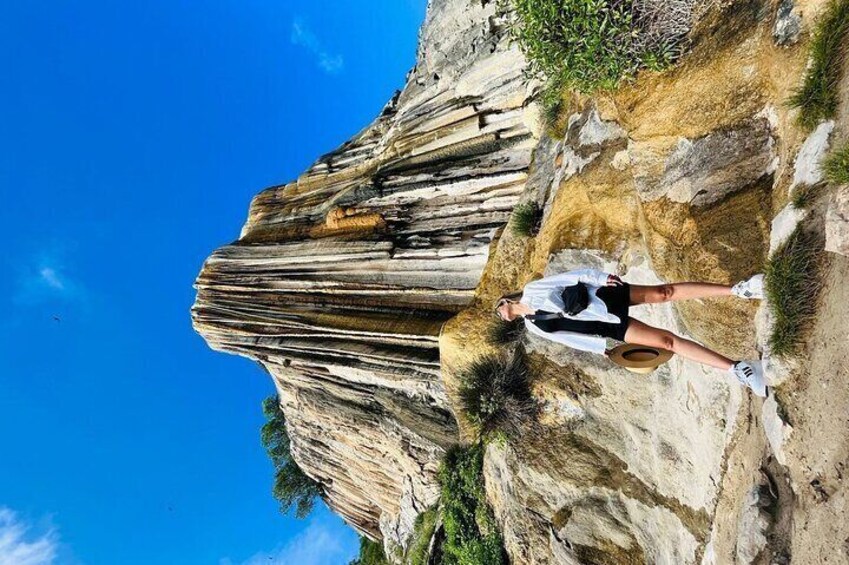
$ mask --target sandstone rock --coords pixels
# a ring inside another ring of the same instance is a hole
[[[616,153],[613,158],[611,162],[611,167],[617,170],[624,171],[630,164],[630,158],[629,154],[627,150],[623,150]]]
[[[771,225],[769,254],[774,253],[792,234],[800,223],[808,216],[809,212],[805,209],[796,208],[791,204],[787,204],[773,220]]]
[[[798,41],[801,30],[801,16],[798,11],[794,9],[794,4],[793,0],[781,0],[777,8],[775,24],[773,30],[773,37],[776,44],[782,46],[786,46],[794,44]]]
[[[802,185],[814,186],[823,180],[821,164],[829,148],[829,139],[834,127],[834,121],[827,121],[820,124],[806,139],[799,151],[794,163],[795,169],[793,181],[790,187],[791,195],[795,188]]]
[[[773,454],[781,465],[787,465],[787,459],[784,451],[784,447],[793,430],[791,426],[785,420],[781,410],[774,394],[768,397],[764,402],[762,412],[764,430]]]
[[[825,249],[830,252],[849,256],[849,185],[843,185],[836,190],[832,197],[827,210],[825,221],[825,226],[826,238]]]
[[[757,558],[767,544],[766,534],[769,524],[767,520],[763,515],[760,506],[759,485],[755,485],[747,494],[746,498],[742,502],[740,510],[740,518],[738,524],[738,538],[739,542],[736,549],[736,563],[743,565],[749,565],[755,563]]]
[[[634,169],[637,190],[643,201],[653,201],[663,197],[675,202],[701,206],[708,205],[752,184],[771,172],[775,158],[774,143],[769,120],[763,117],[756,117],[730,128],[718,130],[698,139],[676,138],[659,138],[642,141],[632,141],[628,149]]]
[[[566,136],[556,148],[559,153],[555,159],[556,171],[553,178],[549,177],[545,186],[548,190],[545,207],[545,219],[562,183],[575,175],[580,173],[589,165],[608,147],[625,146],[627,134],[624,129],[614,122],[603,120],[594,104],[589,104],[583,111],[569,116]],[[546,164],[550,157],[548,151],[539,151],[546,148],[542,143],[536,154],[536,163],[541,163],[543,169],[548,168]]]

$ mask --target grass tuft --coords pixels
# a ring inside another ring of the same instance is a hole
[[[509,345],[518,342],[524,334],[525,328],[524,320],[521,317],[509,322],[498,321],[490,328],[489,341],[496,345]]]
[[[518,349],[509,353],[486,356],[475,361],[460,374],[460,402],[465,415],[481,439],[485,441],[500,437],[510,437],[518,435],[522,425],[531,420],[536,412],[537,406],[531,394],[529,382],[529,368],[524,353]]]
[[[827,180],[831,183],[836,185],[849,184],[849,141],[840,147],[831,152],[824,162],[823,169]]]
[[[803,85],[791,97],[789,101],[790,105],[800,109],[798,121],[803,126],[811,130],[822,121],[835,117],[838,105],[838,87],[842,73],[842,67],[846,52],[846,42],[849,38],[849,0],[831,0],[817,24],[810,47],[811,64],[807,70]]]
[[[483,477],[483,461],[484,447],[480,444],[467,447],[456,446],[448,451],[440,468],[438,477],[441,488],[441,503],[445,533],[445,540],[443,546],[443,565],[505,565],[507,561],[503,546],[503,541],[492,511],[487,502]]]
[[[538,234],[542,220],[542,210],[536,202],[531,201],[517,205],[513,213],[511,222],[512,232],[516,235],[526,237],[534,237]]]
[[[794,191],[792,198],[792,203],[795,208],[800,209],[805,209],[810,207],[817,199],[823,191],[823,183],[818,183],[812,185],[806,184],[798,186]]]
[[[789,238],[773,255],[766,264],[766,294],[773,314],[774,324],[770,341],[770,347],[775,354],[782,356],[798,352],[803,344],[816,311],[821,284],[819,276],[823,259],[823,242],[817,234],[798,227]]]

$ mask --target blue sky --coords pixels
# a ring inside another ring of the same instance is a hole
[[[413,66],[417,33],[425,12],[425,0],[295,1],[226,0],[212,1],[150,0],[146,1],[0,1],[0,237],[0,564],[191,564],[296,563],[300,565],[345,563],[355,554],[356,536],[324,508],[304,522],[280,515],[270,494],[272,469],[259,443],[262,399],[274,390],[264,374],[247,360],[212,352],[190,327],[191,284],[207,254],[237,237],[253,195],[267,186],[293,179],[321,154],[334,148],[370,122]]]

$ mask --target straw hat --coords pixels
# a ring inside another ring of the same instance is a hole
[[[672,357],[673,353],[668,350],[646,346],[633,344],[622,344],[612,350],[609,357],[616,364],[623,367],[628,370],[640,374],[647,374],[652,372],[659,366],[666,362]]]

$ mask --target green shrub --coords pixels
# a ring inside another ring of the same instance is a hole
[[[490,327],[489,340],[496,345],[506,345],[514,343],[521,339],[525,330],[524,320],[521,317],[509,322],[498,320]]]
[[[533,418],[537,406],[532,397],[529,384],[529,370],[524,353],[518,349],[509,353],[483,357],[476,360],[459,375],[460,385],[459,393],[461,406],[464,414],[481,438],[485,441],[500,436],[514,436],[519,432],[521,425]]]
[[[542,218],[542,210],[537,203],[531,201],[516,206],[512,216],[512,230],[515,235],[527,237],[533,237],[538,234]]]
[[[370,540],[364,537],[360,537],[360,551],[357,558],[349,563],[349,565],[390,565],[386,557],[382,544]]]
[[[790,105],[800,109],[798,120],[800,124],[807,128],[813,128],[822,121],[834,117],[838,106],[838,88],[842,73],[842,67],[846,51],[846,43],[849,39],[849,0],[831,0],[817,24],[810,47],[811,63],[807,69],[803,85],[790,98]]]
[[[816,312],[821,283],[819,279],[823,243],[817,234],[798,227],[790,237],[771,257],[766,266],[766,294],[773,314],[774,322],[770,343],[772,351],[780,356],[797,352],[803,343],[807,331]]]
[[[275,477],[273,489],[273,496],[279,501],[281,512],[285,514],[294,508],[297,518],[304,518],[312,511],[316,498],[322,494],[321,485],[305,474],[292,457],[290,439],[286,430],[285,417],[280,407],[277,397],[268,397],[263,402],[263,412],[267,420],[261,431],[261,440],[273,464],[275,471]]]
[[[413,536],[408,549],[405,563],[409,565],[427,565],[430,557],[429,550],[430,543],[432,539],[437,526],[439,514],[437,507],[432,507],[418,516],[415,523]]]
[[[483,446],[478,444],[470,447],[454,447],[448,451],[439,472],[439,480],[441,488],[441,501],[445,534],[445,540],[443,546],[443,564],[448,565],[503,565],[507,563],[503,546],[503,542],[491,509],[486,500],[482,470],[483,460]]]
[[[837,185],[844,184],[849,184],[849,143],[844,143],[842,146],[832,151],[825,161],[823,167],[827,180],[832,183]]]
[[[673,9],[667,0],[649,0],[638,2],[631,0],[508,0],[517,15],[511,32],[527,57],[531,71],[548,79],[548,89],[575,88],[584,92],[616,87],[621,80],[632,75],[641,68],[659,69],[668,65],[681,54],[683,41],[692,23],[692,11],[696,0],[679,2]]]

